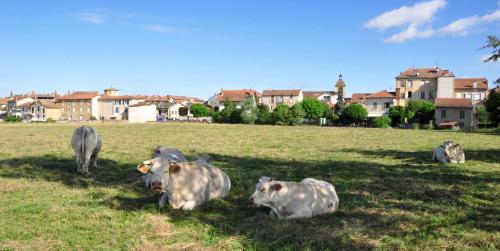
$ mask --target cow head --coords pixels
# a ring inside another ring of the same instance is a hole
[[[261,206],[272,206],[275,197],[283,187],[279,182],[275,181],[268,177],[265,176],[260,178],[258,183],[256,185],[256,189],[254,193],[250,196],[250,200],[254,205]]]
[[[155,192],[164,192],[168,184],[169,178],[169,174],[172,169],[176,169],[169,162],[169,161],[163,158],[158,157],[144,162],[137,166],[137,170],[144,175],[145,186]]]

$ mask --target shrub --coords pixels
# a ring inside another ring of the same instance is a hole
[[[259,124],[272,124],[274,123],[273,118],[273,113],[271,112],[270,111],[268,106],[264,105],[259,105],[258,110],[256,123]]]
[[[49,117],[46,121],[48,123],[54,123],[57,121],[55,120],[54,119]]]
[[[235,124],[242,123],[242,118],[241,113],[242,115],[242,110],[240,109],[234,109],[230,115],[229,123]]]
[[[212,118],[215,122],[220,123],[230,123],[232,115],[235,110],[236,109],[234,104],[228,100],[226,99],[224,102],[224,109],[220,110],[212,115]]]
[[[15,123],[22,122],[22,119],[19,117],[10,115],[8,116],[7,117],[5,121],[11,123]]]
[[[422,124],[426,124],[430,121],[434,119],[435,111],[435,105],[431,102],[427,102],[427,101],[421,103],[420,107],[416,113],[415,118]]]
[[[430,130],[434,129],[434,125],[432,123],[429,123],[421,125],[421,128],[424,129]]]
[[[491,91],[486,100],[484,103],[484,106],[489,116],[490,120],[493,124],[495,126],[496,126],[500,125],[500,93],[499,93],[495,91]]]
[[[376,118],[375,118],[373,122],[375,127],[380,128],[389,128],[391,124],[391,118],[387,116],[381,116]]]
[[[288,123],[290,118],[291,118],[290,108],[286,105],[284,104],[280,104],[275,108],[274,115],[274,122],[277,124],[283,124]]]
[[[347,106],[342,116],[345,121],[349,123],[358,123],[363,121],[366,120],[368,113],[366,109],[360,104],[352,104],[348,106]]]
[[[408,120],[408,122],[414,122],[417,120],[415,116],[417,115],[418,109],[419,111],[422,105],[422,102],[417,100],[409,100],[406,105],[405,109],[404,110],[404,118],[405,116]]]
[[[258,116],[258,110],[256,106],[253,98],[246,98],[245,102],[240,113],[241,118],[241,122],[245,123],[246,124],[255,124],[256,121]]]
[[[392,126],[396,126],[404,122],[404,107],[400,106],[394,106],[390,108],[389,113],[389,117],[391,120],[391,122]]]
[[[96,117],[92,115],[92,117],[91,115],[89,119],[92,121],[95,121],[96,119]],[[46,120],[52,119],[50,118]]]
[[[314,98],[313,98],[307,97],[309,98],[305,98],[302,102],[302,106],[305,112],[305,118],[313,119],[317,119],[324,116],[328,109],[328,107],[322,102]]]
[[[486,127],[490,125],[491,123],[488,112],[487,111],[484,105],[478,105],[476,108],[476,116],[478,120],[479,126],[482,127],[480,126]]]
[[[420,127],[421,126],[417,123],[413,123],[411,126],[411,129],[419,129]]]
[[[202,104],[194,104],[190,107],[190,111],[193,116],[194,117],[196,118],[201,117],[205,117],[209,115],[210,111],[210,109],[204,105]]]

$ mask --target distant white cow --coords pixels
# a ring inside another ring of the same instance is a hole
[[[97,167],[97,160],[98,154],[101,148],[102,142],[100,137],[94,129],[88,126],[82,126],[74,130],[71,141],[71,144],[76,156],[77,168],[77,173],[89,174],[88,170],[89,166]]]
[[[164,207],[167,199],[170,205],[175,209],[191,210],[197,206],[209,200],[216,198],[224,197],[230,192],[230,179],[226,174],[216,167],[210,164],[203,158],[193,162],[178,162],[174,160],[168,160],[160,156],[151,160],[145,161],[137,167],[138,171],[144,174],[149,174],[151,178],[150,183],[150,188],[155,192],[163,192],[164,194],[159,202],[159,207]]]
[[[443,163],[464,163],[465,161],[465,155],[463,150],[459,144],[454,144],[453,141],[445,141],[443,144],[437,147],[433,150],[433,154],[432,161]]]
[[[294,182],[276,181],[272,180],[268,177],[261,177],[256,185],[256,191],[251,195],[250,199],[253,204],[259,206],[263,206],[271,208],[270,215],[285,219],[300,218],[308,218],[320,214],[331,213],[337,210],[340,202],[333,185],[327,182],[311,178],[307,178],[299,182]]]

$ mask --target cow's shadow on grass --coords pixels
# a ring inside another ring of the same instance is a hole
[[[254,157],[241,157],[213,154],[215,164],[231,176],[232,190],[227,198],[211,201],[192,211],[173,210],[168,207],[159,211],[169,216],[174,223],[194,222],[211,226],[209,235],[238,236],[248,247],[298,249],[308,247],[315,249],[373,249],[383,244],[390,248],[397,248],[402,239],[415,244],[438,238],[448,238],[454,234],[451,229],[461,229],[465,232],[479,230],[494,233],[499,230],[498,217],[500,213],[495,203],[499,201],[493,186],[500,182],[499,173],[466,171],[450,165],[433,164],[428,162],[428,153],[388,152],[392,158],[408,159],[408,164],[394,165],[355,160],[322,162],[287,160],[273,160]],[[157,196],[144,189],[135,170],[135,163],[123,163],[107,159],[99,159],[100,169],[92,169],[89,177],[74,174],[75,160],[48,155],[39,157],[29,157],[0,160],[0,176],[8,178],[33,178],[62,183],[71,187],[114,187],[121,191],[112,197],[99,199],[99,204],[118,210],[132,211],[141,210],[156,211]],[[279,180],[300,181],[307,176],[328,181],[335,185],[340,201],[340,208],[336,213],[305,219],[285,221],[269,218],[267,208],[253,208],[247,200],[255,188],[255,184],[260,176],[270,176]],[[363,155],[384,157],[383,153],[356,150]],[[471,156],[492,156],[490,152],[477,152]]]

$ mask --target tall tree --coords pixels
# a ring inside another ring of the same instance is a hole
[[[343,92],[339,92],[337,97],[337,101],[334,107],[334,111],[337,116],[341,116],[345,109],[345,103],[344,99]]]
[[[500,57],[500,39],[495,35],[488,35],[487,40],[487,44],[483,46],[480,48],[478,49],[492,49],[491,54],[489,57],[484,60],[484,62],[492,62],[490,61],[496,62]],[[500,85],[500,77],[494,82],[498,85]]]

